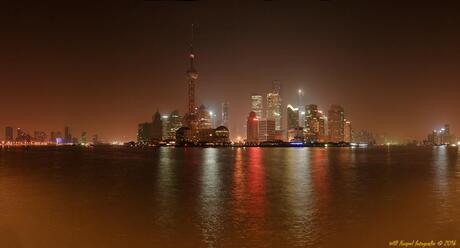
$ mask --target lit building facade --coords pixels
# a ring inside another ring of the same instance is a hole
[[[307,141],[312,142],[324,142],[325,140],[326,125],[327,119],[315,104],[310,104],[305,107],[305,134]]]
[[[259,121],[259,125],[258,132],[259,130],[258,141],[261,142],[268,141],[272,141],[276,140],[276,121],[271,119],[267,119],[265,118],[260,120]]]
[[[279,94],[280,93],[272,92],[267,94],[267,113],[266,118],[270,120],[274,120],[275,122],[275,130],[281,130],[282,128],[282,117],[281,98]]]
[[[259,129],[259,119],[257,118],[257,114],[253,111],[251,111],[247,119],[247,127],[246,138],[246,142],[250,144],[256,144],[258,143]]]
[[[165,124],[164,122],[163,124],[166,128],[165,136],[162,138],[165,140],[175,140],[176,138],[176,133],[178,129],[182,126],[182,117],[177,109],[169,114],[167,123]]]
[[[13,127],[9,126],[8,125],[5,129],[5,141],[10,142],[14,141],[14,132]]]
[[[296,128],[300,126],[299,123],[299,110],[298,108],[294,108],[292,105],[288,104],[287,109],[287,128],[288,130]]]
[[[259,118],[263,118],[263,96],[258,94],[252,94],[251,97],[251,111],[255,112],[258,119]]]
[[[351,122],[347,120],[345,120],[344,123],[344,142],[350,143],[352,140],[352,129]]]
[[[329,142],[337,143],[342,142],[344,142],[344,135],[345,129],[344,131],[345,118],[344,109],[339,105],[331,105],[331,106],[328,112],[328,124]]]
[[[229,102],[223,102],[221,106],[221,125],[224,126],[228,127],[229,125]]]

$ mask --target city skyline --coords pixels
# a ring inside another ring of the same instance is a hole
[[[459,92],[455,68],[458,50],[453,46],[458,37],[449,30],[459,22],[446,5],[418,5],[416,11],[410,12],[402,4],[398,10],[381,3],[377,6],[361,5],[359,9],[375,13],[375,18],[354,10],[346,23],[341,23],[341,8],[351,8],[334,2],[321,1],[317,3],[271,3],[231,4],[221,7],[211,3],[192,3],[167,13],[159,13],[167,7],[165,3],[127,3],[112,7],[103,14],[115,17],[114,27],[103,30],[108,25],[95,9],[90,9],[87,23],[93,23],[93,28],[69,19],[86,11],[84,4],[70,11],[59,5],[52,5],[57,11],[40,14],[41,5],[30,8],[15,6],[22,21],[15,21],[7,15],[3,17],[11,26],[6,30],[8,38],[4,41],[5,55],[2,61],[4,91],[13,93],[2,96],[6,102],[14,102],[17,94],[21,94],[22,103],[13,106],[9,104],[2,105],[0,127],[21,127],[31,133],[37,130],[58,130],[67,125],[77,132],[98,133],[104,140],[136,140],[136,125],[152,116],[157,108],[163,114],[178,109],[181,114],[186,114],[186,81],[184,74],[191,22],[195,23],[198,34],[194,41],[198,56],[200,75],[197,85],[196,100],[218,115],[223,101],[229,102],[229,129],[237,135],[244,136],[246,119],[250,109],[250,97],[253,91],[265,96],[269,92],[273,81],[280,80],[283,84],[283,111],[288,104],[297,105],[297,89],[303,89],[305,105],[314,104],[326,112],[331,104],[340,104],[347,112],[347,119],[353,120],[353,128],[392,135],[401,138],[425,139],[427,130],[443,128],[444,123],[450,123],[452,131],[459,130],[459,119],[455,105],[455,92]],[[434,45],[412,43],[425,33],[436,33]],[[443,18],[423,19],[421,24],[413,20],[428,14],[437,15],[436,10],[443,10]],[[210,8],[231,19],[218,19],[211,23]],[[49,26],[50,21],[54,28],[46,31],[47,37],[42,39],[35,33]],[[168,24],[156,22],[156,18],[169,18],[185,14]],[[408,20],[399,27],[393,26],[394,22],[383,18],[391,15],[399,21]],[[325,28],[347,30],[332,35],[325,33]],[[301,11],[322,11],[323,15],[313,14],[306,18]],[[367,15],[370,24],[359,23],[359,15]],[[131,38],[115,40],[119,31]],[[380,25],[392,27],[383,31],[372,28]],[[127,4],[132,9],[125,13],[120,10]],[[306,31],[294,39],[294,32]],[[390,37],[395,37],[404,42],[398,44]],[[169,24],[174,26],[174,31],[168,31]],[[383,40],[372,39],[372,34]],[[358,47],[353,41],[360,41]]]

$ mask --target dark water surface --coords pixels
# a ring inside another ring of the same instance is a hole
[[[420,148],[371,148],[367,149],[331,148],[164,148],[152,149],[55,147],[57,148],[0,149],[0,247],[247,247],[387,247],[391,240],[434,240],[457,239],[460,243],[460,162],[459,151],[456,147]]]

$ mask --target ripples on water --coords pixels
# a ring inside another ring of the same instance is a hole
[[[457,148],[378,148],[362,149],[340,148],[161,148],[144,150],[121,148],[62,148],[0,149],[0,247],[294,247],[386,247],[391,240],[418,240],[460,239],[460,166]]]

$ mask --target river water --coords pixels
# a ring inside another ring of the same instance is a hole
[[[366,148],[174,148],[167,147],[148,149],[113,147],[80,148],[76,147],[49,147],[45,148],[28,148],[0,149],[0,247],[207,247],[389,247],[390,242],[419,240],[423,242],[453,240],[460,246],[460,159],[458,147],[388,147]]]

